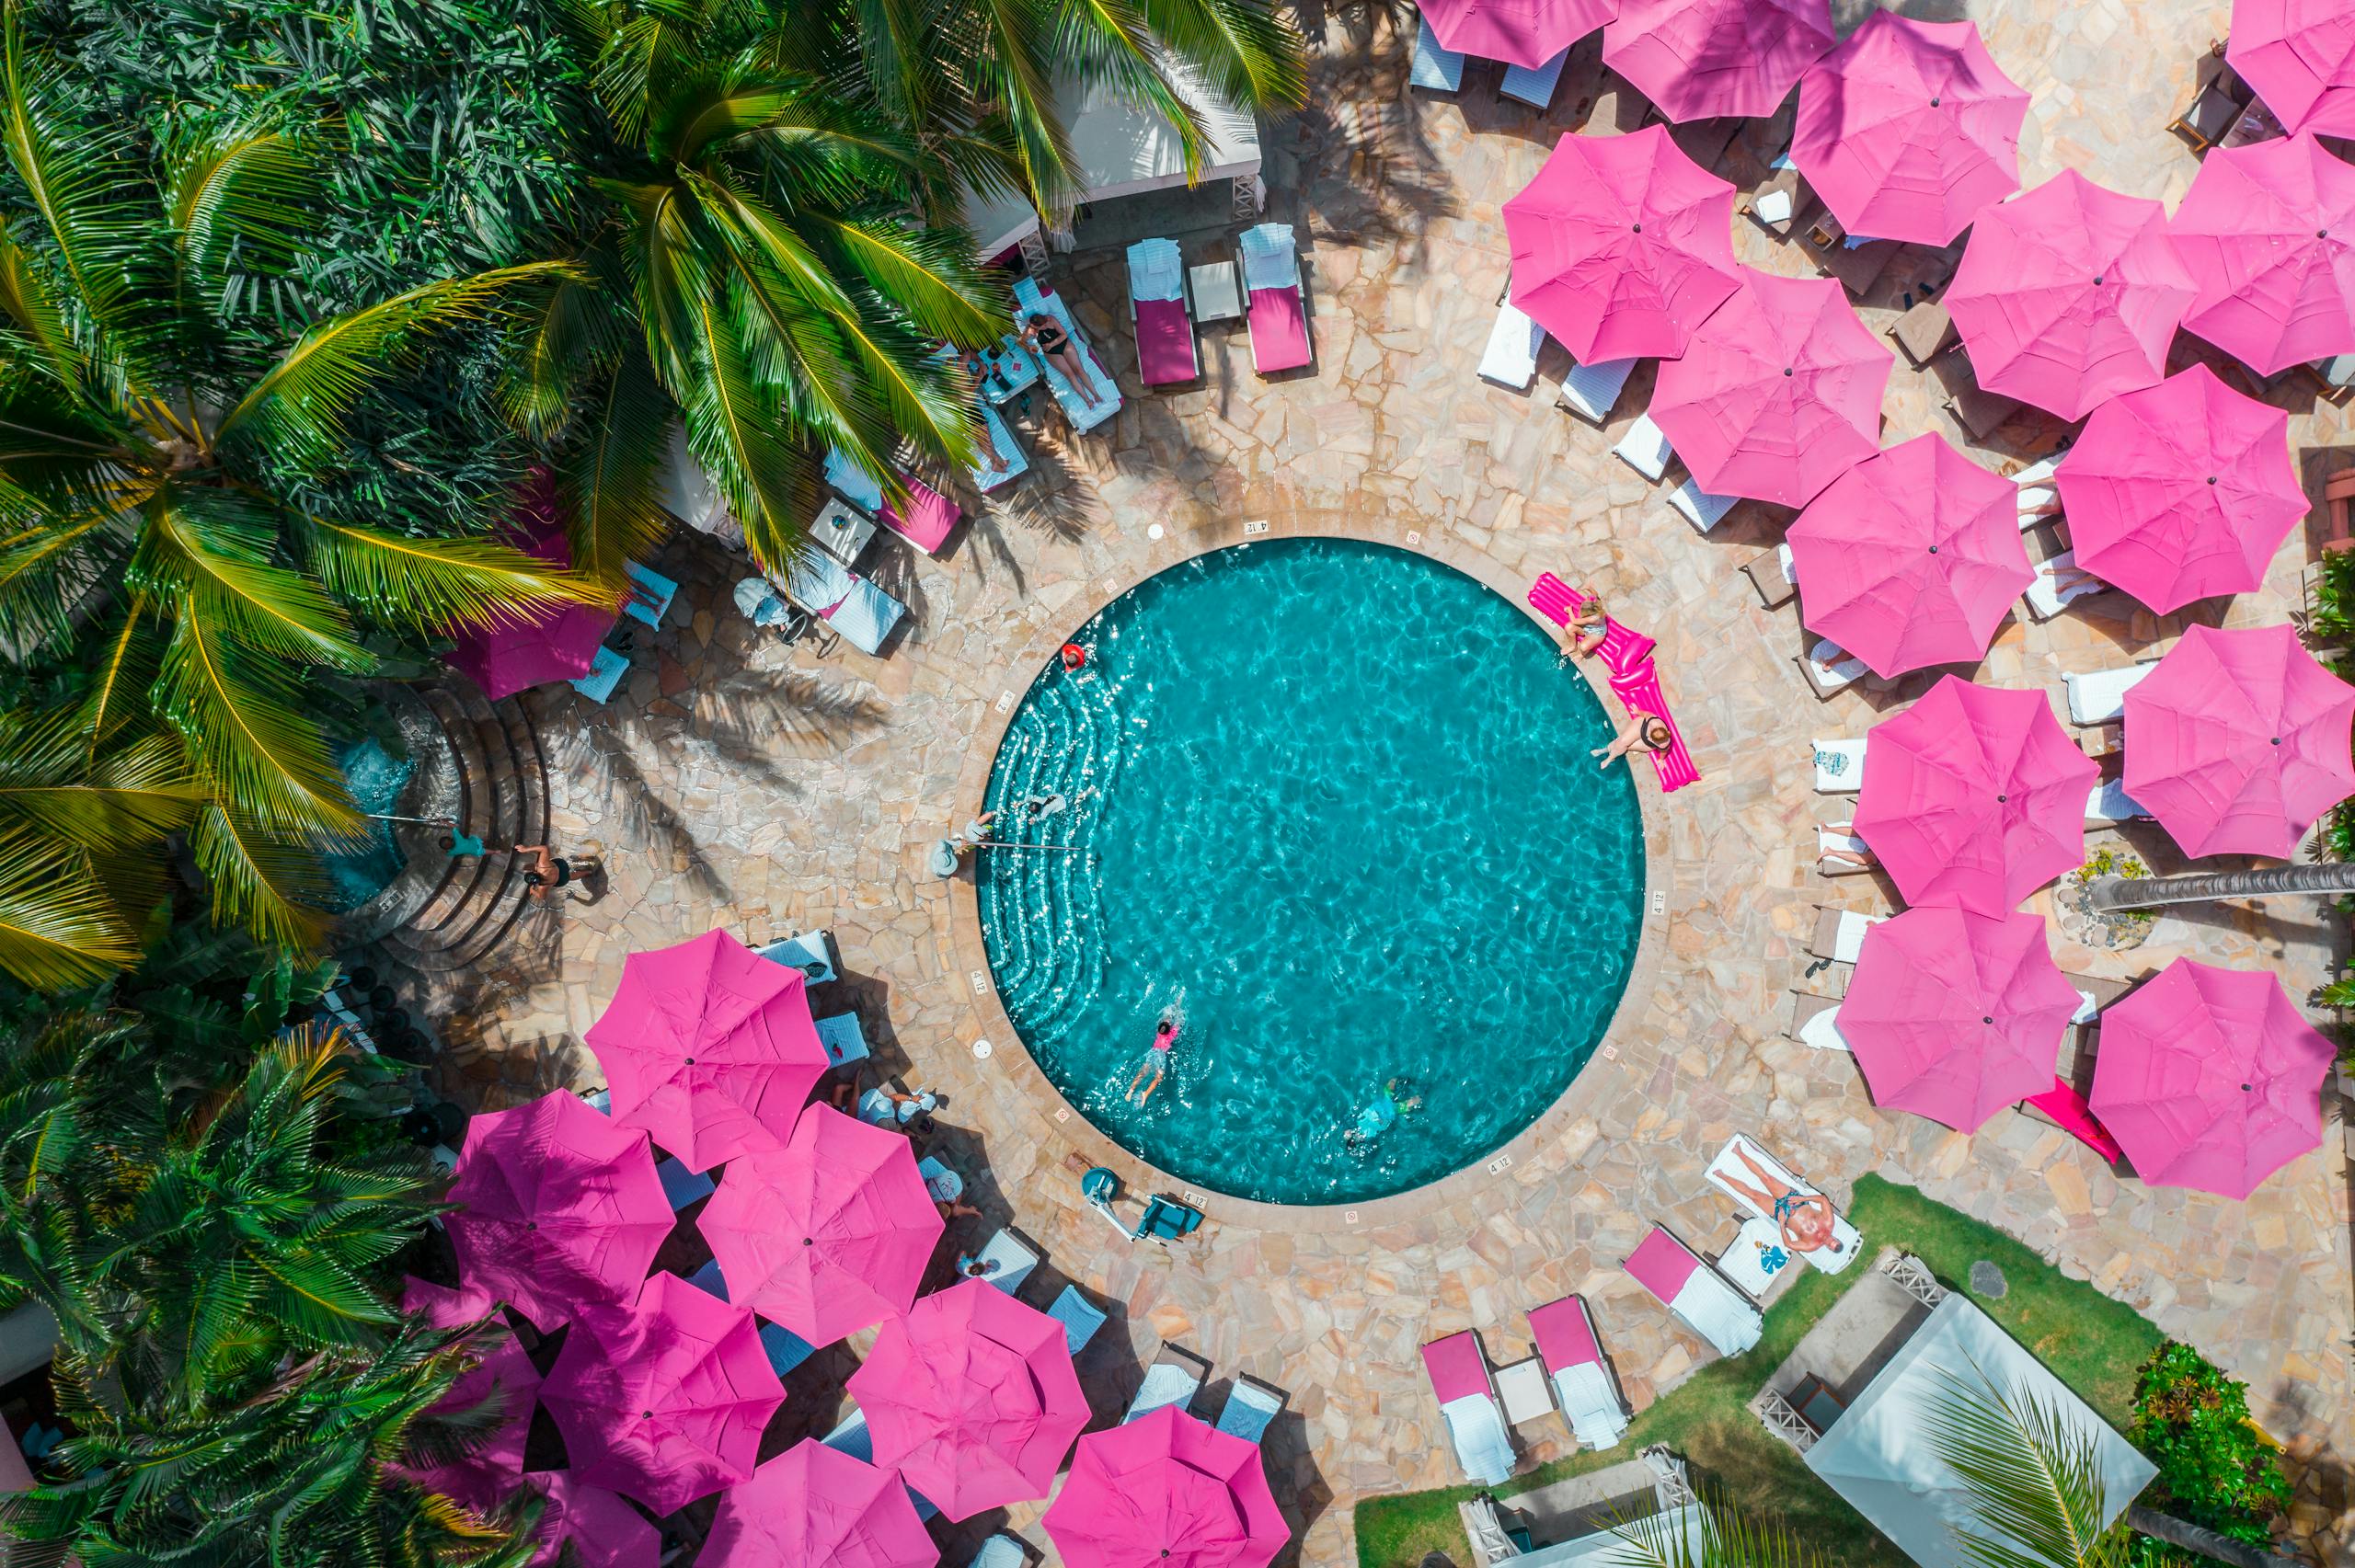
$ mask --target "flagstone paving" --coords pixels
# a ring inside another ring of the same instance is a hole
[[[2297,1520],[2324,1559],[2349,1549],[2350,1286],[2345,1151],[2338,1132],[2241,1204],[2124,1181],[2051,1127],[2006,1113],[1972,1137],[1871,1105],[1850,1060],[1782,1037],[1817,904],[1888,909],[1874,877],[1826,883],[1813,873],[1813,824],[1846,812],[1810,793],[1809,740],[1855,733],[1927,687],[1924,677],[1817,702],[1793,665],[1803,641],[1792,610],[1764,611],[1739,568],[1790,515],[1746,504],[1705,539],[1607,450],[1649,394],[1641,372],[1602,432],[1554,406],[1559,349],[1524,395],[1475,377],[1508,261],[1499,210],[1596,90],[1590,41],[1545,119],[1497,100],[1494,69],[1474,65],[1460,100],[1407,94],[1402,40],[1356,10],[1330,21],[1310,113],[1267,132],[1270,215],[1298,224],[1308,254],[1315,361],[1310,372],[1259,381],[1238,327],[1207,327],[1199,388],[1145,395],[1135,383],[1117,252],[1060,258],[1053,276],[1130,396],[1115,421],[1074,440],[1035,411],[1022,421],[1038,471],[973,519],[938,562],[885,539],[869,569],[910,605],[909,628],[878,658],[757,636],[728,600],[741,565],[699,536],[675,541],[662,565],[685,584],[667,628],[610,706],[592,708],[561,687],[530,699],[549,749],[558,848],[604,850],[613,885],[602,899],[541,916],[445,1000],[451,1083],[486,1104],[596,1076],[579,1037],[611,992],[624,955],[724,924],[751,938],[829,927],[879,1061],[946,1094],[944,1147],[987,1215],[959,1240],[1010,1221],[1040,1243],[1052,1273],[1114,1304],[1114,1323],[1081,1360],[1098,1413],[1116,1413],[1163,1338],[1292,1391],[1269,1452],[1306,1563],[1351,1561],[1350,1506],[1361,1495],[1459,1480],[1415,1352],[1421,1341],[1472,1326],[1498,1363],[1526,1353],[1525,1309],[1573,1290],[1587,1292],[1634,1402],[1647,1404],[1706,1356],[1616,1266],[1655,1219],[1713,1252],[1733,1227],[1702,1165],[1732,1130],[1752,1131],[1832,1192],[1874,1169],[2006,1230],[2246,1378],[2261,1423],[2309,1459]],[[1649,632],[1703,782],[1663,800],[1640,769],[1663,910],[1651,968],[1610,1045],[1505,1173],[1457,1180],[1410,1218],[1292,1229],[1211,1199],[1206,1230],[1175,1250],[1126,1244],[1081,1203],[1066,1155],[1097,1146],[1041,1092],[994,1011],[973,992],[970,910],[923,868],[929,844],[975,803],[1004,693],[1105,593],[1264,518],[1276,529],[1346,532],[1431,551],[1510,588],[1546,569],[1604,587],[1622,618]],[[2188,101],[2222,6],[2005,3],[1972,8],[1998,61],[2036,95],[2023,145],[2029,184],[2064,167],[2172,205],[2196,165],[2164,126]],[[2315,899],[2169,913],[2140,950],[2121,956],[2056,944],[2064,968],[2132,977],[2184,954],[2277,971],[2297,995],[2327,979],[2345,922]],[[2108,600],[2003,631],[1978,678],[2059,692],[2061,676],[2163,652],[2185,625]],[[1943,412],[1937,382],[1901,362],[1887,403],[1886,443],[1935,429],[2007,467],[2051,440],[2034,416],[1974,443]],[[2292,384],[2276,391],[2312,494],[2351,441],[2342,415]],[[2223,620],[2269,624],[2298,609],[2320,516]],[[831,1424],[833,1352],[812,1364],[772,1442]],[[1812,272],[1801,250],[1737,218],[1742,259],[1777,272]],[[1862,306],[1884,328],[1916,274],[1892,271]],[[2126,841],[2163,871],[2179,864],[2162,834],[2137,830]],[[1741,143],[1721,166],[1754,186],[1765,145]],[[1559,1451],[1547,1422],[1520,1432],[1530,1464]],[[1950,264],[1909,256],[1917,274],[1942,279]],[[1043,1548],[1031,1507],[1009,1522]]]

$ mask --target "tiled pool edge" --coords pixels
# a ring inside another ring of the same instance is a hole
[[[1547,1109],[1513,1138],[1451,1174],[1400,1194],[1350,1204],[1299,1205],[1267,1203],[1201,1189],[1145,1162],[1103,1133],[1056,1088],[1028,1053],[998,999],[982,933],[977,895],[969,873],[949,879],[953,971],[968,990],[975,1026],[969,1037],[991,1042],[991,1062],[1012,1075],[1037,1116],[1041,1138],[1116,1172],[1129,1192],[1164,1191],[1201,1207],[1210,1222],[1283,1232],[1359,1231],[1412,1224],[1501,1183],[1517,1187],[1512,1172],[1541,1158],[1592,1102],[1638,1089],[1659,1063],[1627,1038],[1649,1001],[1673,905],[1665,803],[1651,768],[1634,768],[1644,848],[1645,903],[1637,949],[1616,1006],[1591,1058]],[[1151,551],[1148,568],[1124,579],[1089,578],[1083,590],[990,672],[981,724],[970,745],[951,799],[942,802],[942,821],[960,820],[980,809],[1000,743],[1037,671],[1073,632],[1137,583],[1200,555],[1235,545],[1284,537],[1322,537],[1379,544],[1419,554],[1468,575],[1550,632],[1555,631],[1526,602],[1527,583],[1483,552],[1449,536],[1432,540],[1420,528],[1369,529],[1332,513],[1301,511],[1262,519],[1229,519],[1214,531],[1189,530],[1182,544],[1166,541]],[[1577,666],[1607,714],[1615,711],[1606,688],[1588,664]]]

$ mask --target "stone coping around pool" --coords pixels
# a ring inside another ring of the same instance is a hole
[[[1644,841],[1645,898],[1637,946],[1614,1014],[1589,1059],[1550,1107],[1501,1147],[1482,1152],[1463,1169],[1406,1192],[1351,1204],[1298,1205],[1262,1202],[1206,1190],[1148,1163],[1106,1135],[1063,1095],[1031,1057],[999,1000],[983,941],[975,887],[966,870],[949,879],[953,954],[971,990],[980,1027],[975,1037],[991,1041],[992,1059],[1016,1077],[1038,1113],[1041,1139],[1116,1172],[1130,1193],[1166,1192],[1201,1209],[1207,1221],[1278,1231],[1361,1230],[1408,1222],[1495,1187],[1500,1176],[1559,1139],[1597,1093],[1638,1086],[1654,1063],[1625,1058],[1614,1043],[1634,1025],[1651,1000],[1671,902],[1666,812],[1654,768],[1633,766]],[[1528,605],[1525,582],[1482,552],[1453,538],[1429,538],[1412,523],[1373,529],[1335,514],[1305,509],[1258,519],[1226,519],[1215,530],[1192,529],[1155,543],[1146,571],[1131,578],[1091,578],[1081,596],[1002,660],[994,682],[974,681],[983,692],[995,684],[943,819],[963,820],[981,809],[999,746],[1034,678],[1070,635],[1116,598],[1151,577],[1212,551],[1278,538],[1318,537],[1374,543],[1419,554],[1475,578],[1553,635],[1559,631]],[[1616,710],[1589,661],[1575,661],[1607,715]]]

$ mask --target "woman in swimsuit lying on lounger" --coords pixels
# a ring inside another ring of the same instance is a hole
[[[1784,1243],[1795,1253],[1805,1253],[1826,1249],[1835,1252],[1842,1250],[1834,1232],[1835,1213],[1831,1201],[1821,1194],[1798,1190],[1762,1167],[1746,1145],[1736,1144],[1737,1155],[1761,1185],[1753,1189],[1723,1171],[1718,1173],[1734,1191],[1769,1214],[1779,1225]]]
[[[1826,863],[1844,864],[1867,869],[1877,867],[1879,863],[1868,848],[1850,849],[1826,848],[1820,851],[1819,872]],[[1828,824],[1823,827],[1822,832],[1847,837],[1855,837],[1855,822],[1851,820]]]
[[[1600,758],[1599,767],[1607,768],[1611,762],[1630,752],[1664,753],[1674,744],[1673,733],[1664,719],[1639,709],[1631,709],[1628,719],[1607,747],[1591,749],[1590,754]]]
[[[1033,313],[1022,332],[1022,340],[1062,371],[1070,385],[1078,392],[1086,406],[1091,408],[1103,401],[1096,392],[1075,347],[1056,318],[1044,313]]]

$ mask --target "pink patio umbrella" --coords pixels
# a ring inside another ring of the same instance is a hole
[[[748,1150],[772,1148],[787,1139],[812,1088],[831,1065],[808,1009],[805,977],[798,969],[763,958],[720,929],[678,944],[628,956],[613,1000],[584,1037],[608,1075],[615,1120],[646,1128],[661,1147],[698,1172]]]
[[[1913,1112],[1968,1133],[2000,1109],[2053,1087],[2059,1041],[2082,1000],[2050,956],[2042,918],[2024,912],[1991,917],[1947,908],[1914,908],[1874,925],[1866,937],[1838,1021],[1878,1104]]]
[[[2312,133],[2211,150],[2199,167],[2169,228],[2178,253],[2195,279],[2197,292],[2182,325],[2264,375],[2355,349],[2355,167],[2327,151]]]
[[[622,1497],[612,1492],[578,1482],[570,1471],[553,1471],[535,1476],[534,1483],[546,1498],[537,1529],[542,1543],[532,1561],[532,1568],[555,1568],[565,1545],[570,1544],[579,1568],[659,1568],[661,1543],[660,1531]]]
[[[1983,688],[1949,674],[1909,709],[1872,727],[1854,825],[1912,906],[1954,906],[1984,916],[2005,916],[2036,889],[2084,863],[2084,809],[2099,768],[2062,729],[2040,691]]]
[[[541,1396],[564,1439],[576,1482],[623,1493],[661,1516],[750,1476],[764,1426],[785,1400],[784,1391],[764,1353],[752,1315],[666,1272],[649,1280],[635,1309],[586,1309],[573,1321]]]
[[[2196,280],[2174,248],[2161,203],[2110,191],[2069,170],[2015,199],[1988,208],[1979,214],[1946,301],[1980,385],[2074,420],[2115,395],[2158,383],[2176,328],[2197,292]]]
[[[619,618],[617,606],[569,605],[522,612],[505,612],[489,627],[461,630],[444,662],[471,678],[492,702],[536,685],[577,679],[590,670],[599,645]],[[556,506],[552,480],[545,475],[535,476],[517,509],[511,528],[517,544],[527,554],[560,568],[569,568],[573,558]]]
[[[1061,1324],[982,1279],[969,1279],[919,1300],[906,1316],[887,1320],[871,1352],[846,1385],[868,1421],[876,1464],[897,1471],[954,1521],[986,1509],[1048,1495],[1060,1463],[1090,1417]]]
[[[2197,624],[2125,697],[2125,788],[2131,798],[2156,818],[2188,855],[2246,853],[2285,859],[2325,811],[2355,792],[2355,766],[2349,760],[2350,729],[2355,729],[2355,688],[2328,672],[2303,647],[2291,625],[2219,631]]]
[[[558,1092],[511,1109],[471,1118],[448,1197],[457,1207],[444,1221],[467,1286],[507,1301],[542,1330],[554,1329],[586,1305],[625,1303],[634,1299],[675,1218],[662,1192],[644,1132],[619,1127],[574,1095]]]
[[[1821,491],[1787,532],[1806,624],[1886,677],[1921,667],[1980,659],[2008,607],[2034,579],[2017,528],[2017,486],[1959,453],[1939,435],[1928,434],[1882,452],[1847,470]]]
[[[2348,0],[2234,0],[2226,61],[2246,81],[2286,129],[2336,136],[2355,136],[2355,4]]]
[[[1947,245],[1986,208],[2018,189],[2018,139],[2030,97],[1997,67],[1972,22],[1926,22],[1875,9],[1855,32],[1810,68],[1802,79],[1790,158],[1849,234],[1935,246]]]
[[[2275,553],[2309,508],[2290,458],[2287,413],[2234,392],[2203,364],[2195,364],[2158,384],[2120,395],[2097,408],[2054,473],[2077,565],[2165,614],[2200,598],[2257,589]]]
[[[488,1507],[512,1494],[523,1471],[526,1441],[541,1378],[527,1353],[501,1323],[476,1341],[482,1348],[480,1359],[429,1413],[439,1415],[465,1414],[481,1410],[494,1398],[499,1402],[497,1422],[469,1452],[435,1466],[400,1471],[430,1488],[468,1506]],[[470,1287],[453,1290],[412,1276],[406,1280],[400,1308],[437,1329],[457,1328],[480,1322],[497,1309],[487,1295]]]
[[[698,1222],[736,1301],[820,1347],[910,1308],[943,1226],[906,1137],[821,1105],[805,1111],[786,1148],[753,1151],[732,1161]]]
[[[1422,0],[1419,10],[1441,44],[1446,49],[1534,70],[1543,66],[1573,43],[1609,21],[1619,8],[1619,0]]]
[[[1623,0],[1618,15],[1604,29],[1603,62],[1639,90],[1667,120],[1677,122],[1722,116],[1763,117],[1774,113],[1809,66],[1832,47],[1836,38],[1827,0]]]
[[[2273,975],[2231,970],[2184,958],[2104,1011],[2089,1103],[2142,1180],[2154,1185],[2185,1186],[2243,1199],[2280,1167],[2321,1143],[2321,1085],[2335,1059],[2335,1047],[2307,1023]]]
[[[749,1481],[720,1497],[698,1568],[801,1568],[822,1563],[827,1568],[931,1568],[941,1555],[898,1475],[809,1439],[760,1465]]]
[[[1583,363],[1682,353],[1692,332],[1738,285],[1730,242],[1733,187],[1695,165],[1658,124],[1616,138],[1565,134],[1534,178],[1502,207],[1512,261],[1511,299]]]
[[[1835,280],[1786,278],[1740,268],[1740,287],[1696,328],[1680,359],[1661,364],[1650,413],[1700,485],[1710,492],[1802,506],[1834,478],[1878,451],[1883,395],[1893,365],[1893,350],[1859,319]]]
[[[1258,1445],[1219,1431],[1170,1405],[1132,1422],[1083,1436],[1063,1489],[1041,1520],[1068,1568],[1265,1568],[1290,1539],[1290,1530],[1271,1494]]]

